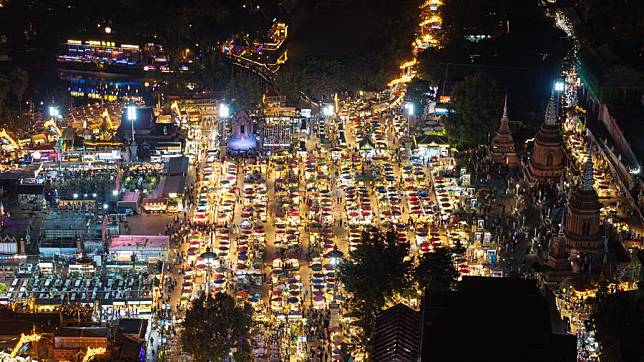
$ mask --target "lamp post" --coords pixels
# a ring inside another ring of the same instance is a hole
[[[131,122],[131,146],[130,144],[131,161],[129,162],[133,162],[136,157],[137,151],[135,139],[135,134],[134,123],[137,117],[137,111],[135,105],[131,104],[126,107],[126,116],[127,120]]]
[[[344,254],[337,248],[337,244],[336,246],[335,243],[333,248],[330,252],[326,254],[326,259],[327,257],[330,261],[330,262],[333,267],[335,279],[335,285],[333,291],[333,302],[335,305],[336,297],[336,293],[338,284],[337,267],[341,260]]]
[[[414,104],[411,102],[406,102],[404,105],[405,112],[407,117],[407,136],[410,140],[411,142],[410,126],[410,122],[412,115],[413,117],[415,113]]]
[[[211,251],[210,247],[208,247],[205,252],[199,256],[203,259],[207,266],[206,279],[206,291],[207,295],[210,295],[210,282],[209,278],[211,265],[218,259],[218,257],[215,253]]]
[[[126,113],[127,119],[131,124],[131,133],[132,143],[134,143],[134,136],[135,132],[134,127],[134,123],[137,117],[136,110],[136,106],[134,105],[128,105],[126,109]]]

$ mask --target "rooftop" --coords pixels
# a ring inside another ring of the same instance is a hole
[[[169,241],[169,236],[165,235],[119,235],[112,238],[110,245],[110,249],[121,248],[129,248],[138,246],[140,248],[147,248],[168,247]]]

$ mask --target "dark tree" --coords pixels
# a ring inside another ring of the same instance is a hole
[[[444,77],[446,68],[445,61],[445,55],[434,48],[429,48],[418,54],[418,63],[419,61],[418,69],[421,77],[433,85],[439,85]]]
[[[621,354],[620,359],[624,361],[639,361],[644,354],[644,346],[641,342],[644,337],[644,316],[643,312],[644,302],[641,291],[618,292],[608,295],[605,289],[600,298],[598,291],[598,308],[591,318],[597,331],[597,337],[604,353],[611,354],[618,350]]]
[[[236,356],[245,359],[243,354],[250,350],[249,332],[252,322],[252,308],[249,304],[237,305],[232,297],[224,293],[218,293],[214,298],[203,294],[191,304],[191,308],[186,312],[186,316],[182,326],[184,330],[181,336],[182,347],[198,361],[220,361],[227,357],[233,348],[243,355]]]
[[[406,101],[411,102],[414,106],[414,112],[416,115],[420,115],[429,100],[428,92],[430,91],[430,83],[427,81],[422,79],[414,78],[408,85],[406,95]]]
[[[14,98],[16,105],[16,110],[20,113],[22,109],[22,103],[23,97],[27,88],[29,76],[26,70],[20,67],[15,67],[10,74],[11,84],[11,92]]]
[[[454,113],[450,113],[449,117],[445,125],[450,143],[459,148],[465,148],[488,143],[489,139],[497,129],[502,112],[503,104],[503,93],[500,85],[491,77],[485,73],[477,73],[471,76],[467,76],[463,81],[456,84],[452,91]]]
[[[261,101],[262,91],[261,85],[258,78],[252,74],[247,74],[231,78],[224,91],[225,97],[232,100],[234,108],[238,110],[243,109],[245,110],[257,107]]]
[[[350,293],[349,304],[354,313],[357,320],[357,326],[361,328],[362,334],[360,343],[369,351],[375,325],[375,318],[385,305],[386,301],[396,293],[403,293],[411,284],[410,275],[411,263],[404,259],[408,256],[409,246],[398,242],[394,231],[390,230],[384,233],[376,230],[372,230],[363,233],[362,240],[355,250],[351,251],[348,258],[339,265],[339,277],[345,288]]]
[[[448,248],[439,248],[432,252],[427,253],[422,256],[418,265],[415,270],[416,278],[419,285],[423,289],[428,288],[431,290],[450,290],[455,287],[459,274],[455,267],[452,250]]]

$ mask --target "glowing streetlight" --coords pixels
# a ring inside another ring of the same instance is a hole
[[[330,263],[334,270],[334,272],[342,259],[343,255],[344,255],[342,251],[338,250],[337,245],[334,245],[333,249],[324,256],[329,259]],[[334,285],[333,292],[333,302],[335,305],[336,298],[337,282],[338,278],[336,277],[335,281],[336,285]]]
[[[323,107],[322,112],[323,116],[328,117],[332,117],[334,114],[334,107],[332,104],[328,104]]]
[[[104,210],[108,210],[109,206],[109,205],[105,203],[104,202],[103,207]]]
[[[404,108],[409,116],[413,116],[415,112],[415,108],[413,103],[409,102],[408,102],[404,104]]]
[[[74,193],[73,196],[74,199],[78,199],[79,196],[78,193]]]
[[[202,253],[200,256],[203,260],[207,266],[206,281],[206,293],[209,294],[210,292],[210,269],[212,265],[213,265],[218,258],[217,254],[211,251],[210,247],[207,247],[206,252]]]
[[[48,109],[49,116],[52,118],[60,118],[61,116],[59,108],[56,106],[49,106]]]
[[[219,117],[222,118],[228,118],[230,115],[230,109],[228,105],[223,103],[220,103],[219,108]]]
[[[135,105],[128,105],[126,108],[126,116],[128,121],[130,121],[131,125],[132,142],[133,144],[135,140],[134,137],[135,133],[134,126],[134,122],[136,121],[137,115],[137,109]]]
[[[110,34],[112,30],[111,27],[108,26],[104,28],[104,32],[107,34]]]
[[[330,261],[331,265],[335,268],[339,263],[344,255],[342,251],[340,251],[337,247],[337,245],[334,245],[333,249],[328,253],[327,252],[326,256]]]
[[[565,89],[565,85],[564,81],[561,80],[557,80],[554,84],[554,90],[557,92],[563,92]]]
[[[113,190],[112,193],[113,196],[118,196],[118,190]]]

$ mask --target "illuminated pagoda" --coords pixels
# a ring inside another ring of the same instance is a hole
[[[583,261],[595,261],[600,260],[603,253],[603,243],[600,228],[600,211],[601,205],[597,194],[593,186],[593,173],[592,152],[589,145],[589,152],[587,161],[584,172],[582,185],[573,194],[567,205],[565,218],[565,222],[563,225],[563,240],[556,240],[555,246],[551,246],[551,252],[549,265],[561,267],[566,263],[562,263],[561,259],[567,259],[569,255],[574,261],[577,257]],[[557,248],[556,244],[564,242],[564,247],[559,250],[552,250]],[[558,239],[562,239],[561,234]]]
[[[531,181],[541,181],[557,179],[562,175],[564,166],[564,154],[563,139],[558,121],[558,100],[554,93],[551,96],[546,109],[545,120],[534,139],[534,147],[527,169],[527,174]]]
[[[515,167],[519,165],[518,158],[515,149],[514,141],[509,126],[509,120],[507,114],[507,97],[506,95],[503,115],[501,119],[500,125],[492,141],[492,147],[491,154],[493,162],[499,165],[505,165],[509,167]]]
[[[242,154],[253,153],[256,151],[257,143],[257,139],[255,133],[255,128],[253,120],[248,115],[245,111],[241,111],[236,114],[231,123],[231,134],[227,141],[228,149],[235,154]]]

